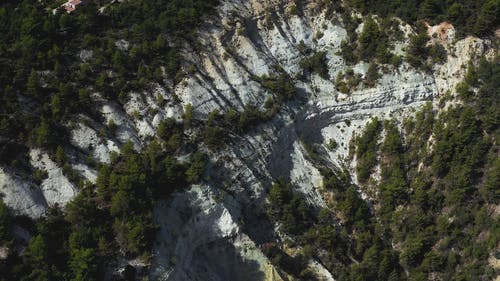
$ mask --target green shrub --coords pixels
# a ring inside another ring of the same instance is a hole
[[[0,246],[4,246],[5,243],[11,239],[11,227],[12,223],[8,208],[5,203],[1,199],[0,201]]]
[[[377,51],[378,45],[382,40],[382,34],[377,23],[372,19],[370,18],[364,23],[362,31],[359,37],[359,41],[358,50],[360,60],[364,60],[367,61],[373,57],[374,57]]]
[[[269,192],[268,199],[269,199],[268,212],[271,217],[272,218],[281,222],[283,230],[289,233],[296,234],[302,233],[306,231],[308,226],[312,223],[311,218],[312,216],[304,198],[300,195],[292,191],[292,187],[289,184],[282,180],[278,180],[272,187]]]
[[[417,68],[421,68],[426,65],[426,61],[429,55],[429,48],[427,47],[427,43],[430,39],[426,32],[425,28],[421,28],[421,31],[416,35],[411,36],[409,45],[407,48],[406,59],[410,65]]]
[[[431,46],[429,50],[429,55],[432,60],[433,63],[436,63],[441,64],[446,62],[447,57],[447,53],[445,48],[441,44],[437,43]]]
[[[44,179],[48,178],[48,172],[46,170],[42,170],[38,169],[34,171],[32,175],[33,181],[38,185],[40,185]]]
[[[209,149],[214,150],[218,149],[226,145],[227,135],[226,131],[223,129],[217,126],[206,126],[204,130],[203,131],[203,141],[207,146]]]
[[[310,73],[314,73],[318,74],[321,78],[327,79],[329,78],[327,60],[326,56],[326,52],[317,52],[312,55],[306,58],[301,60],[299,64],[301,68]]]
[[[193,108],[192,104],[187,104],[184,109],[184,113],[183,118],[185,123],[189,125],[191,122],[193,118]]]
[[[200,181],[204,171],[205,171],[205,157],[202,153],[196,152],[191,158],[191,163],[190,167],[186,170],[186,178],[187,182],[192,183],[196,183]]]
[[[326,145],[326,148],[331,151],[333,151],[338,147],[338,143],[333,139],[330,139]]]
[[[370,87],[374,87],[379,77],[377,64],[372,62],[369,67],[365,76],[364,83],[366,86]]]
[[[356,146],[356,152],[355,150],[357,161],[356,170],[358,174],[358,180],[361,182],[365,182],[370,176],[374,168],[377,163],[376,155],[377,147],[377,143],[381,128],[381,124],[376,117],[367,124],[364,130],[360,136],[356,137],[354,141]]]

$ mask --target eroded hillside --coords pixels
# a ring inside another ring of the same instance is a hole
[[[332,176],[344,185],[352,185],[373,214],[378,214],[378,192],[372,189],[384,178],[382,165],[376,165],[366,179],[360,180],[354,137],[362,135],[371,120],[394,120],[394,126],[402,131],[404,121],[412,118],[425,106],[439,112],[460,104],[457,86],[467,74],[469,61],[477,65],[482,56],[493,62],[497,56],[494,41],[472,37],[455,38],[454,27],[446,25],[446,32],[436,27],[428,27],[430,33],[443,33],[426,44],[441,44],[446,53],[442,60],[430,63],[428,68],[416,67],[405,60],[412,38],[420,31],[396,18],[388,30],[388,61],[375,64],[371,60],[346,61],[344,44],[355,34],[362,37],[370,23],[382,27],[382,19],[375,16],[363,16],[354,11],[317,1],[266,1],[245,0],[241,1],[223,1],[216,9],[216,15],[210,17],[200,26],[198,43],[183,45],[182,80],[175,82],[155,83],[150,89],[130,92],[126,101],[122,103],[108,98],[99,91],[93,91],[91,95],[98,117],[85,114],[63,125],[69,130],[69,143],[64,146],[65,160],[54,159],[43,149],[29,148],[30,166],[47,173],[35,180],[8,166],[2,166],[0,172],[0,190],[4,195],[3,200],[15,213],[37,218],[44,215],[48,207],[56,205],[63,207],[79,192],[75,180],[88,180],[88,186],[101,185],[103,178],[99,163],[117,165],[117,155],[125,144],[140,152],[152,151],[151,143],[159,140],[163,147],[175,142],[168,131],[179,130],[176,124],[191,123],[183,129],[180,148],[172,150],[178,163],[195,162],[193,147],[207,155],[206,163],[197,180],[159,182],[163,185],[186,185],[168,196],[152,191],[152,222],[156,225],[150,258],[126,253],[109,265],[109,272],[124,271],[129,264],[142,276],[148,276],[152,280],[288,280],[316,278],[322,280],[346,279],[346,273],[337,271],[333,264],[359,263],[359,258],[350,253],[341,261],[330,261],[327,253],[335,244],[317,248],[311,253],[296,233],[287,230],[280,210],[270,211],[268,195],[272,185],[279,179],[289,184],[294,194],[301,194],[309,212],[315,214],[329,212],[325,222],[340,232],[350,227],[348,219],[337,213],[335,193],[328,189]],[[283,265],[283,260],[277,261],[274,247],[296,259],[298,272]],[[388,272],[392,277],[404,275],[405,271],[398,265]],[[75,175],[71,177],[60,163],[69,165]],[[92,54],[83,49],[80,53],[82,61]],[[346,17],[358,23],[353,30]],[[400,245],[384,246],[399,252]],[[296,225],[313,228],[310,223],[301,222]],[[104,186],[111,190],[113,183],[110,179]],[[99,190],[105,198],[115,196]],[[130,52],[122,41],[124,52]]]

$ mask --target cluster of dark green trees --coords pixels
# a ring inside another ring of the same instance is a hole
[[[351,15],[352,10],[345,8],[342,12],[342,22],[347,32],[347,39],[342,41],[339,52],[345,60],[347,64],[355,64],[360,61],[373,62],[380,64],[391,64],[395,66],[399,65],[401,61],[400,57],[391,53],[392,46],[391,42],[401,40],[403,36],[402,32],[399,28],[399,21],[388,17],[384,18],[378,18],[376,22],[372,17],[367,17],[364,21],[363,27],[359,35],[355,32],[361,22],[361,19]]]
[[[369,13],[384,16],[397,16],[407,22],[415,22],[419,20],[426,20],[433,24],[443,21],[450,21],[457,29],[460,36],[471,34],[479,36],[491,35],[500,24],[500,2],[496,0],[480,0],[476,1],[460,0],[451,1],[447,0],[427,0],[423,1],[411,0],[402,0],[398,1],[384,0],[348,0],[349,4],[365,14]]]
[[[465,80],[458,88],[459,98],[465,102],[436,115],[431,104],[427,105],[412,118],[405,120],[402,133],[394,120],[380,121],[374,118],[359,137],[355,138],[352,145],[357,157],[357,172],[360,188],[349,184],[350,180],[345,172],[332,170],[317,163],[324,178],[324,187],[331,200],[328,209],[314,211],[301,195],[295,193],[290,185],[280,180],[271,189],[268,196],[270,203],[268,212],[271,219],[280,222],[281,230],[293,237],[292,246],[300,246],[304,250],[292,258],[274,244],[265,248],[272,262],[287,272],[303,280],[312,280],[307,269],[307,258],[314,257],[334,273],[337,280],[427,280],[433,275],[445,280],[490,280],[499,274],[487,261],[495,252],[500,239],[500,223],[494,214],[495,208],[500,202],[500,163],[498,159],[500,128],[500,109],[498,97],[500,69],[497,57],[492,63],[483,59],[477,67],[470,66]],[[369,181],[375,165],[380,165],[380,182]],[[373,195],[370,205],[360,197],[359,188]],[[385,137],[380,141],[383,130]]]
[[[362,135],[356,137],[355,142],[355,150],[356,160],[358,164],[356,168],[358,179],[361,183],[365,183],[369,178],[373,171],[373,170],[377,163],[377,157],[376,153],[378,145],[378,139],[381,131],[382,125],[380,121],[376,117],[372,121],[367,124],[365,129]]]
[[[472,67],[467,75],[469,82],[464,82],[470,92],[460,96],[465,103],[447,110],[435,118],[430,105],[426,107],[412,120],[408,120],[405,125],[405,134],[410,137],[404,141],[401,134],[392,122],[385,123],[386,136],[380,150],[381,162],[381,180],[378,185],[380,205],[378,212],[382,221],[390,232],[394,243],[402,245],[400,261],[410,272],[410,278],[416,280],[425,280],[431,272],[436,273],[448,280],[476,280],[492,278],[497,274],[488,265],[488,258],[493,252],[500,238],[500,226],[493,216],[490,206],[497,205],[500,201],[500,195],[498,191],[498,144],[500,112],[498,102],[498,91],[500,70],[497,59],[491,63],[483,59],[477,69]],[[428,143],[430,134],[434,139],[432,145]],[[480,89],[472,95],[472,88]],[[486,237],[481,236],[488,233]]]
[[[317,52],[315,53],[310,55],[301,61],[300,64],[301,68],[307,72],[308,73],[315,73],[319,75],[321,77],[325,79],[329,78],[327,61],[326,56],[326,52]]]
[[[416,280],[425,280],[431,272],[436,272],[445,279],[454,280],[479,280],[483,278],[491,278],[497,274],[487,264],[488,257],[492,254],[500,238],[500,226],[492,214],[491,206],[499,203],[498,181],[499,173],[497,160],[500,112],[498,102],[498,93],[500,69],[497,60],[490,62],[482,60],[478,68],[471,68],[464,83],[460,96],[465,103],[440,114],[436,120],[430,105],[419,112],[414,120],[408,120],[405,125],[405,134],[410,137],[405,141],[396,127],[391,121],[383,125],[387,135],[380,149],[381,163],[381,180],[378,185],[380,205],[378,212],[382,221],[390,231],[393,241],[402,245],[400,261],[410,272],[410,278]],[[432,147],[428,142],[430,134],[435,138]],[[479,88],[478,93],[472,93],[472,88]],[[397,210],[397,206],[403,206],[402,210]],[[487,238],[480,236],[488,232]]]
[[[355,31],[360,23],[359,19],[352,17],[347,10],[342,14],[342,20],[348,35],[346,40],[342,41],[339,54],[344,58],[347,64],[355,64],[361,61],[371,62],[370,69],[364,82],[366,86],[373,86],[378,78],[378,73],[377,69],[379,64],[387,64],[397,67],[401,64],[403,57],[394,54],[390,51],[393,47],[391,42],[402,40],[404,35],[400,29],[398,20],[388,17],[377,18],[376,22],[372,17],[368,16],[359,35]],[[441,44],[435,43],[428,46],[430,38],[427,33],[427,29],[422,21],[415,23],[417,34],[410,37],[410,41],[404,59],[412,66],[420,69],[429,70],[434,64],[446,62],[446,50]]]
[[[127,1],[106,6],[103,12],[98,11],[102,1],[87,1],[72,14],[60,13],[53,15],[51,9],[58,5],[53,1],[7,1],[0,3],[0,105],[0,161],[5,164],[14,164],[26,162],[20,158],[28,146],[44,147],[55,152],[56,144],[63,142],[67,137],[67,132],[60,121],[69,119],[76,113],[85,113],[98,118],[89,95],[93,91],[101,93],[104,97],[125,102],[129,91],[145,89],[151,82],[163,83],[167,78],[177,82],[183,74],[180,70],[181,57],[179,46],[187,42],[195,43],[195,28],[203,21],[203,15],[212,12],[219,1],[184,1],[180,0],[156,1]],[[128,47],[121,46],[115,42],[122,39],[129,41]]]
[[[23,257],[19,257],[11,247],[8,259],[0,261],[0,280],[101,280],[109,263],[113,261],[119,251],[129,258],[138,257],[148,261],[156,229],[153,220],[152,210],[155,203],[175,191],[200,180],[205,168],[205,156],[200,153],[193,153],[189,163],[179,163],[175,158],[172,150],[163,148],[160,143],[154,141],[141,153],[134,151],[132,143],[125,144],[120,153],[115,155],[111,163],[100,168],[96,186],[86,185],[80,192],[66,207],[65,213],[56,207],[49,210],[47,216],[35,222],[12,217],[3,203],[0,204],[0,243],[8,247],[14,245],[11,226],[14,220],[28,229],[33,235],[28,244]]]
[[[359,20],[351,17],[348,12],[344,12],[342,18],[344,24],[348,33],[348,39],[341,43],[341,53],[346,60],[347,63],[352,64],[361,61],[370,61],[375,58],[380,63],[386,64],[397,60],[396,56],[390,53],[390,39],[395,39],[395,37],[399,32],[396,20],[384,19],[380,24],[371,18],[369,18],[364,22],[363,29],[359,35],[359,37],[355,31],[360,22]]]
[[[442,63],[446,61],[446,51],[444,47],[439,43],[433,44],[430,46],[426,45],[430,39],[427,33],[427,29],[424,24],[420,22],[417,26],[417,34],[410,37],[410,42],[407,50],[405,59],[406,59],[408,63],[414,67],[424,69],[430,69],[434,63]]]
[[[442,21],[449,21],[455,26],[459,38],[466,35],[491,36],[500,25],[500,2],[496,0],[468,1],[455,1],[437,0],[415,1],[411,0],[399,1],[375,0],[377,1],[351,0],[341,7],[336,5],[337,12],[342,12],[342,21],[347,31],[348,37],[342,42],[340,53],[348,64],[354,64],[360,61],[375,61],[382,64],[390,64],[397,66],[401,63],[402,58],[389,52],[392,47],[390,42],[401,40],[403,35],[398,26],[398,21],[391,17],[395,16],[417,27],[417,35],[411,37],[409,47],[405,58],[411,66],[423,69],[429,69],[433,64],[445,62],[446,52],[443,46],[439,44],[427,45],[429,39],[423,21],[427,21],[431,24],[436,24]],[[356,29],[360,23],[360,19],[351,16],[351,8],[358,10],[368,17],[360,34],[356,34]],[[380,17],[375,21],[370,17],[375,14]]]
[[[11,236],[11,225],[12,223],[8,208],[3,201],[0,200],[0,245],[7,245]]]
[[[324,166],[320,171],[324,177],[324,189],[330,193],[335,204],[332,209],[325,208],[318,211],[313,210],[306,202],[303,196],[293,191],[291,185],[281,180],[274,184],[269,193],[269,202],[268,213],[271,219],[280,222],[281,230],[293,237],[293,242],[289,242],[291,247],[299,246],[303,249],[293,258],[274,244],[269,247],[264,247],[265,252],[274,264],[283,270],[301,280],[315,280],[314,274],[309,271],[307,267],[309,259],[313,257],[318,260],[332,272],[337,280],[400,280],[404,270],[398,263],[398,254],[382,234],[378,232],[377,218],[371,214],[370,209],[353,185],[348,184],[346,174],[338,171],[334,172]]]
[[[202,132],[202,138],[199,142],[204,142],[210,150],[215,150],[224,146],[232,135],[239,135],[247,133],[258,125],[268,121],[278,114],[284,103],[297,97],[297,90],[295,86],[294,81],[283,69],[276,67],[278,74],[269,76],[265,75],[261,77],[253,77],[254,80],[259,82],[264,88],[270,92],[270,95],[264,104],[263,108],[248,103],[241,112],[231,109],[222,114],[217,110],[210,113],[205,124],[203,124],[204,128]]]
[[[130,90],[143,90],[152,82],[162,83],[167,79],[177,82],[182,77],[179,45],[196,41],[195,33],[204,16],[214,10],[219,1],[183,1],[179,0],[157,1],[128,1],[109,5],[100,13],[97,9],[110,1],[87,1],[72,14],[60,13],[53,15],[51,9],[58,5],[53,1],[6,1],[0,3],[0,164],[31,173],[35,181],[40,182],[47,174],[43,171],[33,171],[26,156],[29,147],[41,147],[48,151],[56,162],[64,168],[64,174],[73,182],[79,185],[80,193],[66,208],[65,213],[56,207],[49,210],[46,217],[36,221],[14,216],[0,201],[0,246],[9,248],[9,258],[0,262],[0,280],[100,280],[107,265],[121,254],[132,258],[140,256],[147,261],[156,228],[151,214],[155,200],[167,197],[170,193],[191,183],[200,181],[205,168],[205,156],[197,151],[196,146],[191,145],[183,133],[190,121],[188,115],[183,125],[167,119],[159,128],[159,139],[153,141],[140,153],[135,151],[130,143],[124,145],[120,153],[113,156],[110,164],[98,164],[90,159],[88,164],[99,170],[97,185],[92,185],[81,180],[70,167],[64,151],[69,144],[68,130],[64,125],[80,112],[102,121],[90,96],[92,92],[98,92],[105,98],[126,102]],[[15,222],[28,230],[32,236],[22,256],[18,256],[14,245],[22,245],[24,241],[14,241],[11,225]],[[181,150],[192,155],[188,163],[181,163],[174,157]],[[110,124],[102,134],[112,135],[116,125]],[[128,46],[115,43],[121,39],[128,40]]]
[[[288,183],[283,180],[279,180],[271,187],[268,198],[271,204],[269,206],[268,211],[269,215],[272,219],[280,221],[282,224],[282,228],[285,232],[297,235],[312,225],[314,221],[313,216],[304,199],[299,193],[293,192],[292,187]]]

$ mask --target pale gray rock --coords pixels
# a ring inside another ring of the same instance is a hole
[[[129,48],[130,44],[127,40],[121,39],[116,41],[115,42],[115,46],[121,51],[127,51]]]
[[[78,55],[81,61],[86,62],[92,59],[93,55],[93,51],[91,50],[81,50]]]
[[[151,275],[154,280],[206,280],[213,281],[236,280],[263,280],[265,270],[269,261],[256,247],[254,243],[242,232],[238,224],[241,215],[238,205],[230,195],[221,192],[209,186],[192,186],[188,191],[176,194],[167,202],[161,202],[155,209],[155,221],[160,227],[155,249]]]
[[[58,167],[56,163],[51,160],[48,154],[39,149],[31,149],[29,154],[30,156],[31,165],[36,168],[47,172],[48,176],[47,178],[43,180],[40,187],[48,206],[58,205],[64,207],[77,193],[77,189],[63,174],[62,168]]]
[[[322,178],[314,164],[306,156],[300,141],[323,145],[322,158],[328,159],[333,167],[345,167],[350,170],[356,184],[355,163],[348,160],[350,142],[353,136],[359,134],[373,117],[402,120],[426,103],[435,101],[443,89],[455,85],[454,81],[443,82],[448,74],[455,72],[454,66],[445,64],[441,74],[420,72],[405,64],[382,75],[375,87],[367,88],[361,85],[349,95],[341,94],[335,89],[334,78],[338,72],[348,69],[337,53],[346,33],[342,26],[332,24],[322,11],[315,13],[313,0],[305,4],[304,16],[288,15],[274,8],[289,2],[283,1],[264,2],[253,0],[241,1],[224,1],[220,9],[221,22],[209,22],[201,34],[201,42],[207,48],[198,55],[189,53],[190,60],[200,67],[173,90],[184,105],[193,104],[196,115],[203,116],[214,110],[225,111],[232,107],[239,110],[247,103],[259,105],[271,94],[253,78],[276,73],[274,66],[278,65],[292,77],[296,77],[302,73],[299,64],[304,57],[299,51],[299,44],[315,51],[325,51],[331,79],[324,79],[314,74],[302,81],[296,81],[296,85],[307,100],[304,104],[288,105],[284,111],[270,123],[263,124],[250,134],[239,138],[223,151],[211,155],[211,186],[227,190],[231,195],[231,206],[237,206],[236,211],[228,211],[232,219],[224,223],[239,236],[242,231],[258,244],[271,238],[266,233],[277,226],[267,226],[255,216],[243,216],[245,228],[241,229],[237,214],[259,213],[264,211],[266,192],[274,178],[283,177],[290,180],[297,191],[303,193],[310,204],[317,207],[326,206],[319,192],[322,184]],[[168,203],[168,207],[157,208],[155,214],[160,221],[172,221],[161,228],[182,229],[178,235],[163,232],[157,236],[157,255],[151,275],[162,280],[185,280],[185,275],[198,281],[200,263],[209,271],[209,280],[217,280],[227,272],[215,266],[207,266],[205,260],[193,266],[192,248],[187,246],[194,232],[202,230],[208,238],[200,238],[202,244],[214,239],[220,242],[212,243],[212,256],[225,251],[227,244],[235,245],[235,239],[225,231],[205,231],[208,221],[214,230],[227,215],[215,207],[203,213],[204,222],[192,223],[192,213],[197,214],[207,207],[194,207],[187,202],[212,201],[207,197],[196,195],[197,199],[185,200],[181,207],[176,203]],[[474,56],[469,43],[459,41],[451,52],[461,55],[460,61],[466,61]],[[396,42],[395,52],[401,55],[413,31],[409,25],[402,24],[401,28],[405,34],[404,42]],[[332,273],[321,267],[317,261],[311,261],[310,268],[325,280],[332,280]],[[351,68],[363,77],[369,67],[368,63],[361,62]],[[176,195],[174,201],[194,195],[193,189]],[[339,143],[336,149],[328,151],[325,144],[331,139]],[[266,21],[265,12],[268,8],[275,11],[270,25]],[[187,222],[178,219],[189,214]],[[369,200],[369,195],[361,193],[362,198]],[[175,254],[175,262],[170,261]],[[237,14],[236,19],[230,14]],[[165,257],[164,252],[171,253]]]
[[[38,218],[44,214],[48,206],[47,202],[44,197],[42,190],[33,183],[27,180],[23,176],[14,174],[3,168],[0,168],[0,192],[2,195],[2,199],[6,205],[13,209],[16,214],[25,215],[34,218]]]

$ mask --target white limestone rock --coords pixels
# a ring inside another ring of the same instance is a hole
[[[317,208],[326,207],[326,204],[319,191],[323,183],[323,178],[318,169],[313,166],[306,158],[304,154],[306,154],[305,148],[296,140],[293,145],[293,151],[291,155],[293,168],[290,172],[290,177],[291,183],[299,187],[299,191],[304,194],[307,202]]]
[[[98,136],[97,132],[93,129],[82,123],[78,123],[75,128],[71,131],[70,140],[73,145],[83,150],[92,151],[94,146],[100,142],[100,138]]]
[[[66,205],[77,193],[77,189],[63,174],[62,168],[58,167],[56,163],[49,158],[48,154],[38,149],[31,149],[29,154],[31,165],[36,168],[42,170],[47,171],[48,177],[43,180],[40,187],[46,202],[50,206],[58,205],[62,207]]]
[[[78,55],[79,58],[84,62],[86,62],[92,59],[93,55],[93,51],[91,50],[81,50]]]
[[[38,218],[44,214],[48,206],[43,194],[42,190],[33,183],[24,179],[24,177],[15,174],[5,169],[0,167],[0,192],[2,195],[2,199],[4,203],[18,214],[22,215],[26,215],[33,218]]]
[[[320,131],[325,141],[325,148],[328,152],[329,157],[331,162],[340,167],[346,163],[348,157],[349,151],[349,144],[355,134],[364,128],[367,120],[361,120],[351,119],[347,116],[345,120],[339,120],[339,122],[330,124],[329,126],[325,127]],[[334,141],[337,143],[337,147],[331,150],[326,147],[332,139]]]
[[[319,281],[335,281],[335,280],[332,275],[322,264],[315,260],[310,260],[308,264],[308,266],[316,276],[317,277]]]
[[[135,149],[139,150],[142,146],[142,142],[138,136],[135,127],[131,118],[127,116],[123,109],[117,103],[113,102],[107,102],[102,107],[102,113],[106,121],[106,125],[110,123],[110,122],[114,122],[117,126],[115,134],[117,139],[122,143],[125,143],[131,141],[133,144]]]
[[[264,280],[257,277],[263,277],[268,260],[248,237],[242,233],[237,223],[241,214],[237,203],[229,196],[209,186],[192,186],[188,191],[177,193],[167,202],[161,202],[155,209],[154,215],[156,223],[160,226],[155,247],[151,275],[154,280],[207,280],[212,281],[235,280],[248,280],[246,278],[253,280]]]
[[[487,51],[487,45],[489,42],[484,40],[472,37],[467,37],[467,38],[457,41],[454,46],[448,49],[447,62],[440,66],[437,66],[434,72],[435,74],[435,83],[440,95],[446,94],[446,91],[450,90],[452,94],[456,93],[455,90],[457,84],[462,81],[467,70],[467,66],[472,59],[476,59]]]
[[[103,140],[99,137],[97,132],[93,129],[86,125],[82,123],[78,123],[75,128],[71,130],[70,140],[73,145],[87,152],[98,161],[104,163],[110,163],[110,158],[111,152],[119,152],[119,146],[112,140]]]
[[[127,40],[121,39],[116,41],[115,42],[115,46],[121,51],[127,51],[129,48],[130,44]]]
[[[96,170],[92,169],[86,165],[81,163],[77,164],[73,164],[71,167],[87,180],[94,184],[95,184],[97,179],[98,173]]]

